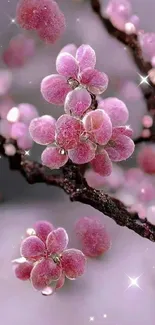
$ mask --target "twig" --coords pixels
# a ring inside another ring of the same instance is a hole
[[[140,220],[137,213],[133,213],[129,212],[125,205],[118,200],[106,194],[102,191],[96,190],[88,186],[80,171],[79,166],[74,164],[70,161],[62,168],[60,170],[60,175],[49,175],[46,168],[40,164],[32,161],[24,160],[22,155],[19,153],[12,157],[5,156],[3,145],[5,139],[1,137],[0,140],[0,154],[8,158],[11,171],[12,170],[18,170],[21,174],[26,180],[29,184],[40,183],[44,183],[48,185],[56,186],[64,190],[68,194],[71,201],[77,201],[91,206],[97,210],[108,216],[115,221],[118,225],[129,228],[138,234],[142,237],[146,238],[154,242],[155,240],[155,226],[151,225],[147,220]]]
[[[147,76],[149,72],[149,71],[152,67],[151,64],[143,59],[141,47],[140,47],[137,35],[136,34],[128,35],[114,27],[110,21],[110,20],[103,16],[101,12],[101,8],[100,1],[98,0],[90,0],[90,3],[93,10],[98,16],[102,23],[105,28],[110,35],[115,38],[121,42],[130,49],[131,54],[133,59],[135,63],[142,75]],[[144,88],[141,84],[141,88],[143,95],[144,99],[146,103],[148,112],[150,112],[153,116],[153,118],[155,115],[155,85],[153,85],[150,80],[149,82],[150,86]],[[136,138],[135,143],[139,143],[145,141],[155,141],[155,117],[153,120],[153,124],[151,128],[150,129],[151,135],[149,138],[145,138],[141,136],[137,139]]]

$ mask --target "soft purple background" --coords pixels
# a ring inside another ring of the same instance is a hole
[[[127,229],[121,228],[108,218],[97,212],[90,207],[77,203],[70,203],[68,197],[59,189],[38,184],[31,186],[16,172],[10,172],[4,159],[0,159],[0,189],[4,194],[5,202],[0,205],[0,324],[11,325],[66,325],[70,324],[79,325],[88,325],[90,316],[94,317],[94,325],[155,325],[155,265],[154,244],[140,237]],[[77,281],[67,282],[65,287],[57,294],[52,297],[45,298],[31,288],[29,283],[23,283],[14,278],[11,267],[11,260],[19,256],[19,244],[25,229],[32,226],[35,221],[41,219],[51,220],[57,226],[64,226],[71,237],[70,248],[76,245],[73,231],[75,219],[86,215],[99,216],[106,226],[112,239],[112,248],[102,259],[88,260],[88,269],[86,275]],[[136,69],[123,45],[119,44],[113,39],[108,37],[96,15],[92,13],[88,1],[81,3],[71,0],[59,0],[58,2],[65,13],[67,21],[67,29],[63,38],[54,46],[48,47],[38,43],[38,50],[35,58],[19,71],[14,71],[14,80],[12,92],[17,102],[29,102],[34,104],[39,108],[40,112],[59,116],[62,110],[53,107],[45,102],[41,97],[39,90],[39,85],[42,78],[48,74],[55,72],[55,58],[62,46],[70,42],[75,42],[78,46],[82,43],[89,43],[97,52],[97,67],[108,73],[110,77],[110,87],[106,95],[114,95],[114,80],[128,77],[132,80],[139,81]],[[14,25],[9,25],[9,17],[15,17],[16,0],[1,0],[0,19],[0,51],[4,49],[11,37],[19,32],[19,28]],[[134,12],[139,14],[141,21],[141,27],[148,31],[155,31],[155,24],[154,20],[155,4],[154,0],[132,0]],[[135,131],[135,135],[139,135],[140,129],[139,117],[145,112],[145,105],[141,99],[137,102],[127,102],[130,109],[130,121]],[[138,281],[140,287],[128,287],[130,283],[129,277],[140,277]],[[32,157],[39,161],[40,146],[33,148]],[[132,164],[132,158],[128,163]]]

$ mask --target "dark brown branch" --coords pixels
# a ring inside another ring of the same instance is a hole
[[[77,201],[91,206],[97,210],[108,216],[116,222],[119,226],[127,227],[135,232],[141,236],[155,242],[155,226],[151,225],[147,220],[143,221],[139,219],[138,214],[129,212],[127,208],[118,200],[106,194],[102,191],[100,191],[90,188],[87,184],[80,171],[79,166],[75,165],[71,162],[68,162],[60,171],[60,175],[49,175],[48,170],[40,164],[36,162],[25,160],[21,154],[17,153],[15,156],[11,157],[6,156],[8,158],[11,171],[12,170],[18,170],[21,174],[26,180],[29,184],[40,183],[44,183],[48,185],[56,186],[64,190],[68,194],[71,201]],[[0,154],[4,156],[3,144],[5,140],[1,136],[0,141]]]
[[[101,22],[109,34],[121,42],[130,49],[131,54],[134,61],[141,74],[141,75],[146,76],[148,75],[149,71],[152,67],[150,63],[145,61],[143,58],[141,48],[139,44],[138,38],[136,34],[128,35],[114,27],[110,21],[110,20],[103,16],[102,17],[100,1],[98,0],[90,0],[90,3],[93,10],[98,16]],[[150,86],[146,87],[141,86],[142,93],[147,106],[147,109],[154,117],[155,113],[155,85],[153,85],[149,80]],[[152,135],[148,138],[143,138],[142,136],[135,140],[135,143],[139,143],[145,141],[155,141],[155,118],[154,121],[153,125],[150,130],[151,134]]]

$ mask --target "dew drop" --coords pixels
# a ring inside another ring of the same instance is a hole
[[[36,235],[36,233],[34,229],[32,228],[28,228],[26,231],[26,235],[31,236]]]
[[[55,288],[51,287],[47,287],[43,289],[41,293],[42,293],[43,296],[49,296],[53,294],[54,294],[55,290]]]

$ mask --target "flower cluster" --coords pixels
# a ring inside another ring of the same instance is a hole
[[[4,51],[2,56],[5,63],[9,68],[15,68],[23,66],[29,58],[30,58],[34,55],[35,51],[35,41],[31,38],[29,38],[21,34],[18,34],[18,35],[12,38],[9,43],[8,48]]]
[[[29,127],[30,121],[34,118],[38,116],[38,112],[36,108],[33,105],[25,103],[19,104],[16,108],[14,105],[11,99],[7,98],[9,99],[3,100],[0,104],[0,135],[1,135],[7,140],[5,145],[4,143],[5,154],[9,155],[13,155],[16,153],[16,149],[12,143],[8,142],[12,139],[16,141],[17,141],[17,146],[21,149],[26,150],[31,148],[33,143],[32,139],[30,136],[29,131]]]
[[[106,16],[108,17],[113,25],[120,30],[125,32],[130,35],[136,33],[137,30],[139,26],[139,18],[138,16],[133,14],[132,12],[132,8],[131,3],[127,0],[109,0],[108,6],[107,7],[105,11]]]
[[[27,30],[35,30],[41,39],[48,43],[54,43],[61,36],[65,29],[65,18],[58,5],[55,1],[51,0],[19,0],[16,10],[16,19],[18,24],[23,28]]]
[[[54,226],[50,223],[46,221],[39,221],[34,225],[34,229],[27,229],[27,237],[22,241],[20,250],[22,258],[13,261],[14,270],[16,277],[22,280],[30,280],[32,285],[35,289],[40,291],[44,294],[48,295],[53,293],[57,289],[61,288],[65,282],[65,277],[71,280],[74,280],[78,277],[83,275],[85,271],[86,267],[86,258],[84,254],[79,250],[75,249],[67,249],[69,239],[65,229],[61,228],[54,229]]]
[[[46,115],[35,119],[31,121],[29,129],[31,136],[36,143],[43,145],[47,145],[47,147],[43,152],[41,158],[44,165],[52,169],[57,169],[65,165],[69,158],[73,163],[80,164],[90,163],[93,169],[98,173],[105,176],[111,175],[112,169],[112,161],[121,161],[130,157],[134,150],[134,144],[131,138],[132,132],[129,126],[125,126],[128,119],[128,110],[125,104],[117,98],[108,98],[99,102],[98,108],[95,97],[105,91],[108,85],[108,78],[106,74],[95,69],[96,58],[94,50],[88,45],[82,45],[76,50],[75,46],[71,45],[64,48],[57,57],[56,64],[58,75],[51,75],[44,78],[41,84],[41,91],[43,96],[48,102],[60,105],[64,104],[65,113],[57,121],[52,117]]]

